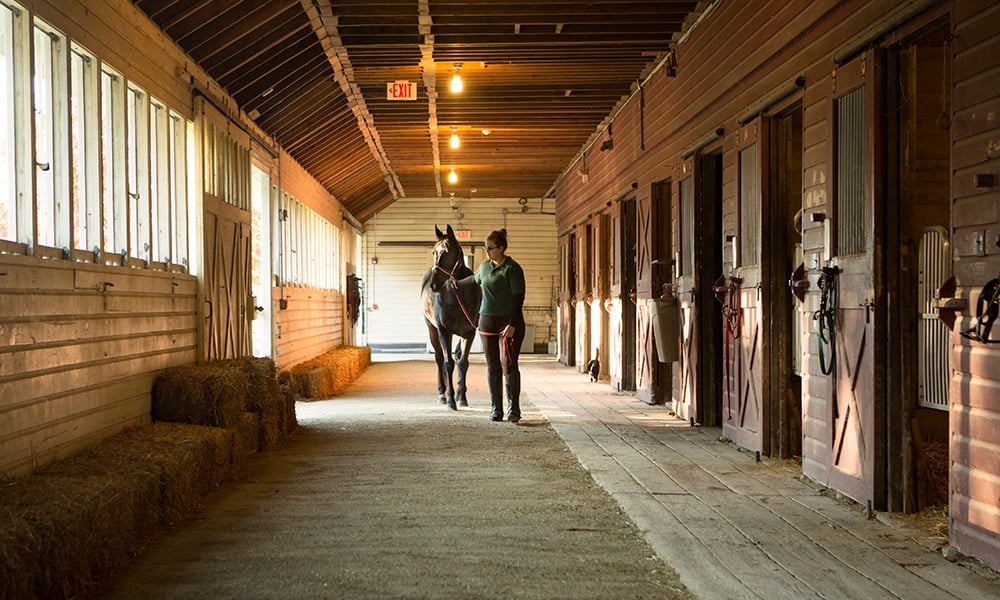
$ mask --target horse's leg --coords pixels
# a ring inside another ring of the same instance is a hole
[[[442,348],[444,357],[444,361],[443,365],[447,383],[447,404],[450,409],[457,410],[455,395],[455,390],[453,381],[454,363],[451,346],[451,334],[443,331],[439,330],[439,343]]]
[[[437,328],[425,320],[428,330],[430,339],[434,352],[437,367],[438,399],[443,405],[446,401],[445,393],[446,391],[446,384],[444,376],[444,359],[443,352],[438,334]]]
[[[460,406],[468,406],[467,395],[467,386],[466,377],[469,365],[469,356],[474,338],[470,337],[468,338],[461,338],[458,347],[458,353],[457,357],[458,363],[457,390],[457,401]]]

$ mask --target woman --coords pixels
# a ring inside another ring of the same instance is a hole
[[[486,239],[485,250],[488,258],[482,262],[474,274],[456,282],[459,287],[476,284],[480,285],[483,291],[478,328],[482,340],[487,367],[488,382],[491,400],[491,421],[503,421],[503,381],[506,380],[506,394],[509,407],[507,418],[510,423],[518,423],[521,415],[519,406],[520,382],[518,358],[525,331],[523,312],[525,285],[524,273],[520,265],[507,255],[507,229],[490,232]]]

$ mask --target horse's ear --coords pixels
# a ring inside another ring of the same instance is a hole
[[[438,239],[439,240],[441,240],[446,239],[447,235],[440,230],[436,224],[435,227],[435,232]],[[449,227],[450,230],[450,224],[448,227]]]
[[[451,225],[449,224],[445,227],[447,227],[447,234],[449,238],[454,238],[455,236],[454,231]]]

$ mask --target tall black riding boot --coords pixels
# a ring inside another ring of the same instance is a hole
[[[505,377],[506,381],[506,391],[509,407],[507,414],[508,421],[515,423],[519,421],[521,416],[519,402],[519,398],[521,387],[520,375],[519,370],[514,370],[507,373]]]
[[[498,368],[494,373],[494,369],[488,369],[488,382],[491,401],[491,411],[490,418],[494,421],[501,421],[503,417],[503,384],[502,371]]]

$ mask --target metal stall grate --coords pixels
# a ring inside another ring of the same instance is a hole
[[[837,194],[836,198],[837,214],[837,254],[845,255],[865,252],[867,248],[865,202],[866,149],[865,88],[860,87],[837,99]]]
[[[918,339],[919,373],[920,377],[919,406],[948,410],[949,365],[948,360],[949,331],[946,325],[937,319],[935,308],[937,290],[949,276],[951,259],[949,242],[945,229],[939,226],[925,229],[920,239],[919,251],[918,298],[920,313]]]
[[[760,200],[758,174],[758,145],[754,144],[740,152],[740,241],[740,266],[754,266],[760,263]]]

